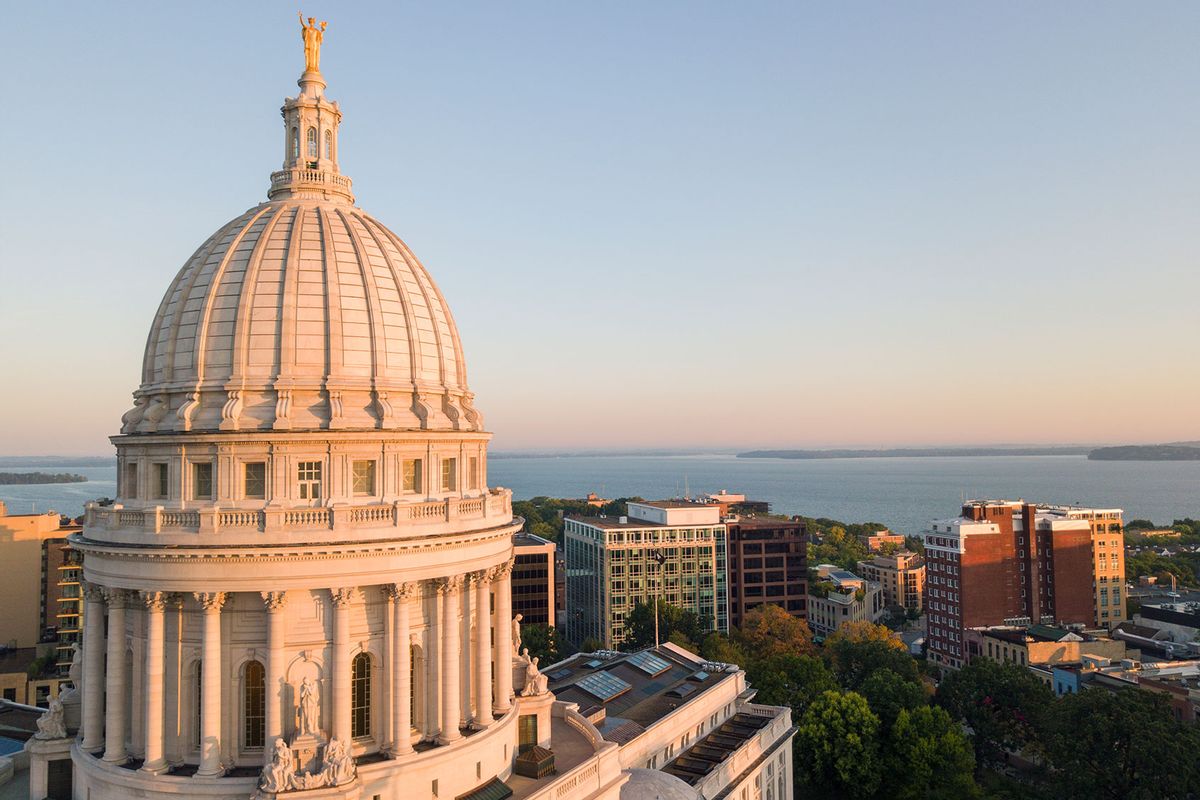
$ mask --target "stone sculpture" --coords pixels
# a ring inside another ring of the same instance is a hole
[[[541,674],[538,666],[540,657],[529,658],[528,649],[525,649],[524,654],[526,661],[525,682],[521,692],[521,697],[530,697],[543,694],[548,690],[546,677]]]
[[[329,743],[325,749],[321,775],[325,778],[327,786],[336,786],[353,780],[356,773],[356,766],[353,758],[339,739],[335,737]]]
[[[37,726],[38,730],[34,738],[40,740],[62,739],[67,737],[67,733],[64,715],[64,707],[60,699],[56,698],[51,701],[47,710],[37,719]]]
[[[302,39],[304,44],[306,71],[313,72],[319,72],[320,49],[323,38],[323,33],[327,26],[327,21],[321,21],[318,26],[314,17],[309,17],[306,24],[302,13],[298,12],[302,27]]]
[[[291,749],[282,738],[276,740],[271,761],[264,767],[260,776],[259,788],[261,792],[274,793],[287,791],[293,787],[295,775],[294,757]]]
[[[81,648],[76,644],[72,644],[72,657],[69,669],[68,676],[73,688],[77,690],[81,687],[82,683],[83,661]]]
[[[319,685],[309,677],[304,677],[300,689],[299,718],[299,731],[301,735],[319,736]]]
[[[521,638],[521,622],[524,616],[518,612],[512,620],[512,634],[513,656],[520,655],[522,639]]]

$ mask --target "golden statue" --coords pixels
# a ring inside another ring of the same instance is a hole
[[[323,33],[327,26],[327,22],[323,21],[317,24],[315,18],[309,17],[306,24],[302,12],[298,12],[302,27],[302,37],[304,44],[306,68],[306,72],[319,72],[320,49],[323,37]]]

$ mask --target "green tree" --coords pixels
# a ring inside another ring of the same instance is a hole
[[[557,630],[552,625],[538,624],[522,625],[521,630],[522,648],[528,648],[531,657],[539,657],[541,665],[545,666],[560,660],[560,655]]]
[[[781,607],[771,604],[761,604],[746,613],[741,628],[734,633],[733,638],[745,652],[754,654],[754,658],[770,658],[774,656],[810,654],[815,652],[811,633],[805,621],[793,616]]]
[[[887,742],[885,760],[888,774],[897,779],[888,785],[888,797],[900,800],[956,800],[981,796],[973,776],[975,762],[970,743],[960,728],[941,707],[920,706],[900,710]]]
[[[700,653],[705,659],[710,661],[734,664],[744,667],[749,663],[749,659],[745,651],[736,643],[722,633],[714,631],[705,636],[701,643]]]
[[[795,739],[795,763],[797,796],[821,798],[872,798],[880,785],[883,767],[878,742],[879,720],[871,711],[864,697],[853,692],[825,691],[811,704],[798,723]]]
[[[982,766],[999,766],[1007,761],[1007,752],[1039,747],[1040,742],[1039,731],[1040,715],[1055,700],[1050,690],[1025,668],[1012,664],[1003,664],[987,659],[980,659],[946,676],[938,686],[935,701],[954,718],[964,722],[971,728],[977,762]]]
[[[1114,800],[1154,800],[1158,798],[1185,798],[1200,793],[1200,734],[1195,725],[1182,723],[1172,717],[1166,696],[1146,690],[1127,688],[1113,692],[1095,688],[1067,696],[1052,705],[1046,716],[1045,749],[1051,766],[1051,782],[1061,795],[1067,797],[1110,798]]]
[[[874,671],[867,676],[857,691],[866,698],[872,710],[880,719],[884,733],[891,731],[900,714],[905,711],[911,711],[928,705],[930,694],[923,682],[902,676],[889,668],[883,668]]]
[[[878,670],[888,669],[907,679],[920,682],[920,671],[916,661],[912,658],[903,642],[886,626],[859,621],[843,624],[826,640],[822,654],[841,686],[848,689],[857,691],[867,677]]]
[[[785,705],[793,708],[793,719],[798,720],[813,702],[825,692],[839,689],[837,682],[821,660],[812,656],[790,655],[780,655],[765,659],[753,659],[747,668],[747,682],[757,690],[756,701],[770,705]]]
[[[711,621],[690,610],[686,610],[667,603],[658,602],[659,641],[671,641],[673,635],[683,636],[676,642],[685,641],[689,644],[689,649],[698,649],[698,644],[711,629]],[[625,619],[626,639],[623,647],[627,650],[637,650],[653,645],[655,640],[654,609],[653,603],[642,603],[638,602]]]

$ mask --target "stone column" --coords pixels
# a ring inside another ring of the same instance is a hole
[[[492,659],[490,595],[491,571],[482,571],[476,575],[475,585],[475,609],[476,639],[475,643],[476,693],[475,725],[480,728],[486,728],[493,722],[492,701],[492,682],[491,669]]]
[[[90,753],[103,747],[104,705],[104,665],[105,635],[104,631],[105,601],[103,590],[98,586],[89,583],[85,589],[84,631],[83,654],[84,661],[81,692],[83,737],[81,748]]]
[[[350,624],[349,613],[355,590],[351,588],[330,589],[333,606],[333,720],[331,736],[339,739],[348,746],[351,740],[351,691]]]
[[[166,770],[167,764],[164,755],[164,614],[167,598],[163,592],[143,592],[140,596],[146,610],[146,637],[144,679],[145,702],[144,709],[144,722],[145,750],[142,771],[158,775]]]
[[[438,741],[444,744],[456,741],[462,737],[458,725],[460,717],[460,634],[458,623],[462,575],[440,579],[437,590],[443,597],[441,628],[441,649],[439,661],[442,675],[441,694],[441,733]]]
[[[125,617],[126,591],[118,589],[105,589],[109,613],[107,644],[104,750],[103,760],[120,764],[127,760],[125,744],[126,728],[126,676],[125,650],[126,646]]]
[[[513,660],[511,583],[510,579],[513,563],[511,560],[496,568],[496,576],[494,581],[496,601],[495,618],[496,639],[494,660],[496,675],[496,696],[494,700],[494,710],[498,713],[506,713],[510,710],[513,695],[512,664]]]
[[[266,619],[268,650],[265,668],[265,716],[264,757],[269,762],[273,756],[275,741],[284,735],[283,716],[282,710],[284,699],[285,622],[282,610],[286,602],[286,592],[261,592],[266,611]]]
[[[392,684],[392,755],[398,756],[413,752],[411,737],[412,720],[411,715],[411,700],[414,689],[411,680],[412,663],[411,642],[410,605],[408,599],[417,592],[417,585],[413,583],[394,584],[389,593],[392,600],[392,609],[394,636],[392,643],[392,661],[393,665]]]
[[[222,709],[221,619],[220,612],[226,598],[225,593],[213,592],[209,593],[194,593],[203,610],[202,656],[201,762],[195,775],[200,776],[217,776],[222,774],[220,738]]]

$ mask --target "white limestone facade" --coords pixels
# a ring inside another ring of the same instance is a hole
[[[323,76],[311,70],[300,77],[300,94],[284,102],[284,164],[272,177],[268,199],[221,227],[189,258],[168,288],[149,332],[140,387],[116,437],[119,495],[111,506],[89,506],[84,530],[71,541],[84,555],[85,604],[81,720],[72,751],[75,798],[227,798],[300,794],[316,797],[457,797],[513,770],[521,711],[545,717],[543,740],[549,742],[550,697],[515,698],[510,581],[514,522],[509,491],[487,485],[488,439],[467,384],[461,343],[446,301],[428,273],[398,237],[353,204],[350,180],[338,171],[339,107],[326,98]]]

